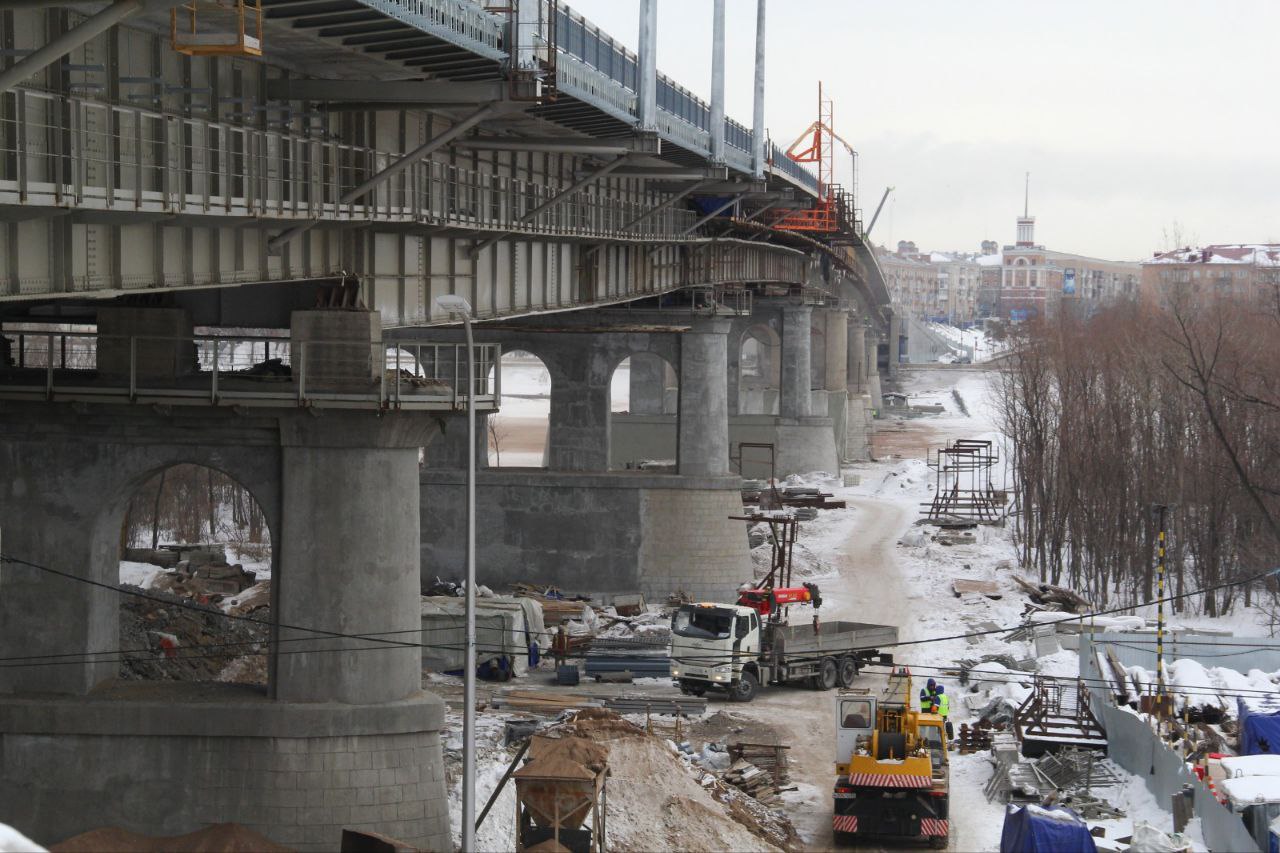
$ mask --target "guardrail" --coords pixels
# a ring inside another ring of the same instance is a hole
[[[469,0],[357,0],[366,6],[452,43],[475,50],[482,55],[501,60],[507,54],[502,45],[503,27],[501,19]]]
[[[468,399],[466,345],[410,340],[369,344],[361,342],[295,340],[285,337],[196,335],[189,337],[104,335],[97,332],[9,329],[0,332],[0,399],[217,406],[292,407],[438,411],[466,409]],[[501,391],[500,344],[476,344],[476,382],[473,392],[479,410],[497,409]]]
[[[342,203],[343,194],[399,157],[397,153],[341,143],[329,138],[175,115],[20,87],[0,96],[0,122],[14,131],[0,134],[0,201],[13,204],[207,216],[258,217],[285,221],[304,220],[414,222],[538,234],[566,234],[625,239],[680,239],[697,218],[692,211],[670,208],[646,218],[638,228],[623,227],[660,200],[656,195],[623,197],[597,188],[576,194],[530,218],[525,216],[564,188],[542,180],[523,180],[434,160],[417,162],[371,191],[357,203]],[[604,87],[616,85],[592,71],[581,82]],[[63,152],[47,141],[65,136],[70,150]],[[635,98],[618,89],[610,97]],[[66,126],[53,116],[68,116]]]

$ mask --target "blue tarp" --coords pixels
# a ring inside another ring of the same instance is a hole
[[[1062,807],[1044,808],[1033,805],[1021,807],[1012,804],[1007,806],[1000,847],[1000,853],[1097,853],[1097,848],[1085,822],[1071,810]]]
[[[1247,701],[1243,698],[1238,698],[1238,715],[1240,726],[1240,754],[1245,755],[1270,754],[1280,754],[1280,702],[1272,700],[1268,699]]]

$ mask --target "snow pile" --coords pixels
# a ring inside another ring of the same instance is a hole
[[[119,583],[138,587],[142,589],[149,589],[153,587],[157,579],[166,571],[163,567],[148,563],[128,561],[121,560],[119,565],[120,571],[120,578]]]
[[[1177,708],[1207,706],[1220,708],[1227,717],[1234,718],[1237,713],[1237,697],[1243,697],[1247,705],[1256,705],[1267,713],[1280,709],[1280,689],[1276,688],[1280,679],[1280,673],[1267,673],[1254,668],[1247,675],[1226,667],[1206,667],[1194,659],[1178,659],[1166,664],[1166,680],[1170,687]],[[1130,680],[1140,691],[1147,692],[1153,690],[1158,681],[1157,672],[1139,666],[1125,666],[1125,670]]]
[[[43,853],[46,849],[6,824],[0,823],[0,853]]]
[[[772,851],[780,849],[753,834],[727,814],[724,807],[692,775],[671,744],[649,737],[625,737],[609,742],[610,764],[608,829],[610,849],[621,851],[685,850],[690,851]]]

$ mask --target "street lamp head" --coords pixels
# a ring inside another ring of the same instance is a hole
[[[471,305],[464,297],[454,294],[446,294],[435,297],[435,304],[443,310],[458,314],[470,315],[472,311]]]

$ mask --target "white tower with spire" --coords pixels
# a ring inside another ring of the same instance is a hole
[[[1017,221],[1017,246],[1021,248],[1029,248],[1034,247],[1034,232],[1035,218],[1029,215],[1029,171],[1025,178],[1024,201],[1024,214]]]

